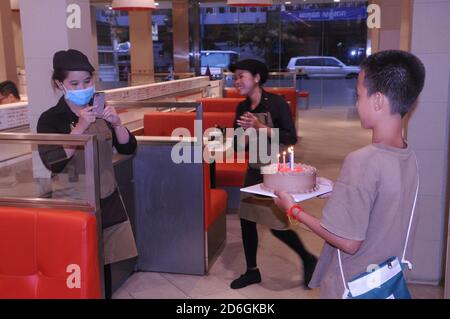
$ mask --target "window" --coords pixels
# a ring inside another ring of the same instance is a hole
[[[131,61],[129,49],[123,49],[117,52],[117,59],[114,59],[114,53],[112,43],[113,36],[117,42],[122,44],[130,40],[128,12],[120,12],[97,8],[97,35],[99,55],[99,63],[103,65],[108,71],[99,70],[99,77],[104,81],[127,80],[127,77],[122,77],[121,73],[117,74],[117,70],[130,69]],[[152,15],[153,35],[153,52],[154,68],[155,72],[168,72],[173,63],[173,45],[172,22],[172,8],[156,10]],[[152,41],[151,37],[148,41]]]
[[[227,7],[227,13],[217,16],[208,15],[206,11],[208,7],[226,7],[226,0],[197,0],[200,5],[200,31],[201,37],[200,50],[234,51],[239,54],[239,59],[253,58],[263,61],[271,71],[286,71],[290,61],[299,69],[304,71],[296,83],[296,89],[311,91],[312,105],[337,105],[341,106],[353,104],[353,94],[348,94],[354,87],[353,79],[345,79],[345,72],[326,73],[321,67],[339,68],[342,64],[357,67],[366,56],[368,29],[366,24],[368,0],[348,0],[335,3],[331,0],[296,0],[287,4],[283,1],[274,1],[274,5],[265,7]],[[281,86],[280,81],[271,78],[266,85]],[[292,82],[286,81],[286,85],[293,86]],[[325,77],[330,81],[324,81]]]
[[[228,68],[228,67],[231,63],[235,63],[237,59],[237,53],[227,52],[222,53],[220,52],[203,52],[201,55],[201,66],[203,67],[210,66],[208,67],[213,67]]]
[[[313,58],[315,59],[310,59],[309,64],[311,66],[323,66],[325,63],[325,59],[319,58]]]
[[[297,59],[296,63],[294,64],[297,66],[308,66],[309,64],[309,60],[307,59]]]
[[[340,63],[333,59],[325,59],[325,66],[336,67],[340,67],[341,65]]]

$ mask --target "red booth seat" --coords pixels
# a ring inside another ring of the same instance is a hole
[[[208,163],[203,163],[204,171],[204,199],[205,221],[205,231],[208,231],[213,224],[219,217],[222,214],[226,214],[227,196],[226,191],[219,189],[211,189],[210,178],[210,168]]]
[[[146,136],[171,136],[174,129],[182,127],[188,129],[193,137],[194,131],[194,121],[196,118],[196,112],[152,112],[144,115],[144,132]],[[211,189],[210,182],[210,169],[208,163],[204,163],[204,200],[205,222],[205,230],[208,230],[211,225],[215,222],[220,215],[226,212],[227,194],[224,190],[215,189]],[[203,113],[203,130],[213,127],[216,125],[223,127],[232,127],[234,117],[234,113],[213,112]]]
[[[293,119],[295,120],[296,119],[297,109],[297,93],[295,88],[272,87],[264,87],[264,90],[270,93],[281,95],[286,101],[289,104]],[[225,90],[225,94],[226,98],[234,98],[241,97],[238,92],[237,89],[233,88],[226,88]]]
[[[149,136],[171,136],[174,129],[179,128],[187,128],[192,136],[194,136],[194,122],[196,118],[196,112],[151,112],[144,115],[144,135]],[[217,126],[224,128],[233,128],[234,120],[234,113],[226,112],[208,112],[203,114],[203,130]]]
[[[55,299],[101,298],[101,293],[98,254],[97,226],[95,217],[87,213],[69,210],[15,207],[0,207],[0,298],[16,299],[44,298]],[[79,272],[67,267],[71,265],[79,265],[80,287],[69,288],[67,281],[74,283],[69,276],[74,275]]]
[[[248,164],[247,160],[245,163],[216,163],[216,182],[218,186],[223,187],[243,187]]]
[[[198,99],[197,102],[201,102],[203,105],[203,111],[206,112],[228,112],[235,113],[237,108],[238,104],[245,100],[244,98],[201,98],[203,99]]]
[[[194,121],[197,115],[193,112],[186,113],[184,112],[171,112],[167,113],[159,112],[152,112],[144,115],[144,135],[149,136],[171,136],[174,129],[182,127],[187,128],[192,136],[194,136]],[[243,163],[216,163],[216,184],[219,188],[228,186],[235,187],[242,187],[243,185],[248,162]],[[234,113],[226,112],[207,112],[203,114],[203,130],[214,127],[217,125],[223,128],[232,128],[234,121]]]

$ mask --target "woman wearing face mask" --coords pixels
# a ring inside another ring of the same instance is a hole
[[[276,136],[272,130],[276,128],[279,130],[279,144],[289,146],[297,143],[297,135],[289,107],[285,100],[280,96],[266,92],[262,87],[268,77],[268,70],[265,64],[257,60],[247,59],[239,62],[229,68],[234,73],[235,88],[247,99],[239,104],[236,111],[234,129],[254,129],[258,132],[257,137],[259,146],[259,138],[266,138],[273,143]],[[317,259],[305,249],[297,234],[289,228],[289,223],[285,213],[279,209],[272,203],[272,199],[241,193],[241,201],[239,209],[242,237],[247,269],[245,273],[231,283],[231,289],[237,289],[261,282],[261,276],[256,261],[258,241],[257,224],[265,225],[271,229],[271,233],[297,253],[303,263],[304,283],[306,287],[313,273]],[[258,162],[250,163],[246,174],[244,187],[262,183],[263,179],[260,170],[262,164]],[[262,135],[263,130],[267,132],[267,136]],[[248,149],[248,139],[245,143]],[[244,144],[236,142],[239,146]],[[250,161],[252,161],[252,157],[250,153]]]
[[[137,147],[137,142],[134,136],[122,125],[121,121],[114,108],[106,105],[101,115],[95,111],[96,105],[89,106],[95,92],[93,76],[94,69],[84,54],[76,50],[59,51],[55,54],[53,60],[53,72],[52,81],[55,88],[63,93],[57,105],[49,109],[40,116],[37,126],[37,133],[53,133],[77,135],[86,134],[96,135],[99,161],[100,183],[100,206],[102,214],[102,222],[104,249],[105,279],[105,294],[107,298],[111,297],[111,281],[110,264],[137,256],[137,252],[131,226],[116,183],[112,162],[113,146],[120,154],[133,154]],[[67,176],[68,184],[77,182],[78,176],[84,174],[84,156],[83,151],[71,146],[55,145],[40,145],[38,151],[44,164],[54,175]],[[50,196],[57,197],[57,190]],[[72,184],[74,190],[76,184]]]

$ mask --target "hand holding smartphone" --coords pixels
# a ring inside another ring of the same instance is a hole
[[[104,92],[97,92],[94,94],[93,105],[97,107],[94,110],[96,117],[102,117],[103,112],[105,107],[106,100],[106,96]]]

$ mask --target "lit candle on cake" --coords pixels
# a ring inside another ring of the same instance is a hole
[[[290,160],[289,158],[290,166],[290,170],[293,171],[294,171],[294,151],[293,147],[290,147],[289,150]]]
[[[284,151],[283,154],[283,168],[284,168],[288,167],[286,165],[286,151]]]

